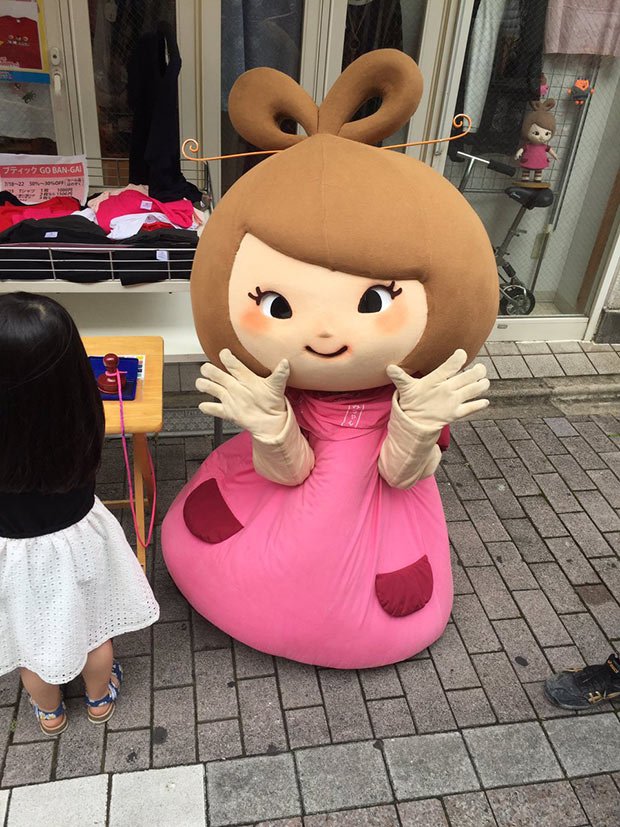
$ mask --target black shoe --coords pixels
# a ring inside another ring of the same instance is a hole
[[[547,699],[556,705],[566,709],[575,710],[585,709],[604,700],[611,700],[620,696],[620,661],[617,655],[611,654],[605,664],[563,671],[552,676],[545,682],[544,691]]]

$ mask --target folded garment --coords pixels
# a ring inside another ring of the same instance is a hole
[[[113,195],[100,202],[96,210],[98,224],[109,234],[112,230],[112,221],[122,217],[157,213],[162,215],[173,225],[178,228],[191,228],[194,222],[193,207],[192,202],[186,199],[168,202],[161,202],[134,189],[127,189],[117,195]]]
[[[18,204],[8,201],[0,206],[0,232],[27,219],[47,219],[71,214],[80,208],[80,203],[73,197],[56,197],[40,203],[28,205]]]
[[[146,185],[138,184],[128,184],[127,186],[118,189],[105,191],[96,194],[88,199],[88,206],[95,212],[99,209],[100,204],[112,196],[118,195],[128,190],[134,190],[143,194],[144,195],[148,195],[148,188]]]
[[[51,244],[67,242],[72,243],[104,243],[108,240],[105,231],[85,217],[71,214],[61,217],[37,220],[33,219],[23,220],[0,233],[0,244],[12,243],[47,242]]]

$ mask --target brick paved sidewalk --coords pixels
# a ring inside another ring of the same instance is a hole
[[[452,623],[432,649],[400,665],[357,673],[318,669],[272,658],[235,643],[191,611],[168,577],[157,548],[151,577],[163,612],[156,627],[116,640],[127,678],[115,718],[103,729],[87,724],[78,681],[68,689],[71,726],[58,740],[41,736],[14,674],[0,679],[0,825],[43,825],[218,825],[275,824],[285,827],[420,825],[424,827],[618,827],[620,820],[620,721],[610,703],[578,716],[550,706],[542,696],[541,684],[554,668],[602,661],[620,641],[620,565],[620,421],[611,417],[563,417],[552,411],[548,418],[482,420],[458,426],[438,474],[454,550],[455,599]],[[162,515],[187,476],[191,475],[208,450],[206,437],[159,439],[156,454]],[[119,445],[107,445],[98,490],[102,497],[121,497]]]

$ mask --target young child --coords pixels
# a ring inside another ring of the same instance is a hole
[[[18,668],[43,733],[56,736],[69,724],[60,687],[82,673],[89,720],[101,724],[112,717],[122,678],[121,666],[113,657],[112,637],[154,624],[160,614],[157,602],[118,522],[95,495],[95,475],[100,462],[104,433],[104,410],[79,333],[68,312],[53,299],[24,292],[0,295],[0,676]]]

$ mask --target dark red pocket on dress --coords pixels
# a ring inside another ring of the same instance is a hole
[[[423,608],[430,599],[433,589],[433,579],[432,570],[426,555],[407,567],[391,572],[376,575],[375,586],[376,594],[383,609],[392,616],[397,617],[407,616]]]
[[[184,521],[189,531],[195,536],[207,543],[214,544],[222,542],[240,531],[243,527],[229,508],[222,495],[215,479],[209,479],[198,486],[190,493],[185,502],[183,510]]]

